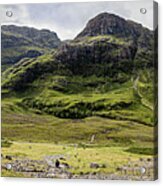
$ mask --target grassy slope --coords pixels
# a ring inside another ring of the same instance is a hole
[[[109,172],[114,171],[117,166],[122,165],[130,158],[135,161],[141,157],[146,158],[154,154],[154,127],[153,108],[152,79],[149,72],[143,76],[144,71],[136,77],[130,79],[127,77],[128,81],[121,80],[121,75],[116,77],[116,80],[108,78],[92,76],[88,78],[79,76],[74,77],[62,75],[56,75],[54,72],[49,74],[43,74],[40,78],[36,78],[28,84],[28,88],[21,92],[11,92],[7,89],[3,89],[2,94],[2,136],[6,144],[9,141],[15,141],[9,148],[3,147],[2,152],[5,155],[10,154],[16,156],[16,158],[24,157],[40,159],[44,156],[52,154],[60,154],[70,153],[73,158],[69,162],[75,169],[70,171],[79,173],[79,171],[87,172],[94,171],[89,169],[89,162],[96,162],[104,163],[109,167],[104,170],[96,170]],[[24,63],[25,66],[19,65],[15,72],[9,70],[4,73],[9,73],[8,79],[4,78],[4,82],[15,83],[19,82],[19,78],[28,70],[35,68],[41,73],[44,69],[44,65],[49,67],[54,63],[50,54],[48,55],[39,57],[38,60],[31,60],[29,65]],[[73,157],[76,153],[72,144],[78,144],[78,158]],[[28,145],[32,146],[32,154]],[[4,172],[3,175],[8,175],[8,172]],[[42,68],[38,69],[37,63]]]
[[[50,75],[42,80],[37,80],[33,83],[33,87],[37,87],[41,85],[39,93],[36,90],[36,94],[32,95],[28,94],[28,96],[21,95],[23,98],[22,103],[32,108],[40,110],[42,113],[46,113],[62,118],[74,118],[72,119],[84,118],[90,116],[100,116],[112,119],[116,119],[134,121],[148,125],[153,125],[153,112],[151,108],[146,106],[142,104],[142,100],[144,96],[140,97],[137,90],[136,91],[133,87],[134,82],[130,81],[122,84],[116,82],[112,82],[112,79],[106,78],[98,78],[94,76],[87,78],[83,78],[79,76],[75,76],[74,78],[63,76],[54,76]],[[145,83],[139,82],[145,86]],[[152,104],[152,100],[148,102]]]
[[[44,49],[34,46],[28,47],[30,46],[20,46],[22,47],[18,46],[20,47],[14,47],[6,49],[2,49],[2,63],[3,61],[2,68],[2,72],[3,72],[13,66],[13,64],[14,64],[20,60],[24,58],[20,56],[25,55],[26,55],[28,51],[35,50],[33,51],[37,51],[43,53],[44,53],[48,51],[48,49]],[[10,58],[11,60],[10,59],[10,63],[6,63],[6,59],[8,62]],[[15,59],[12,61],[12,58]],[[15,60],[17,59],[19,59],[19,60]],[[12,57],[11,59],[11,57],[12,55]]]
[[[131,161],[132,166],[144,166],[145,161],[141,162],[140,159],[150,159],[155,153],[154,139],[153,114],[153,110],[142,104],[142,99],[145,98],[150,102],[150,97],[142,95],[141,99],[137,91],[141,90],[140,83],[146,87],[146,83],[139,80],[139,87],[136,91],[133,87],[134,82],[130,81],[124,84],[111,83],[109,79],[97,78],[96,77],[86,78],[77,77],[71,78],[63,76],[58,76],[48,75],[47,78],[35,80],[30,89],[20,93],[11,93],[7,90],[3,90],[2,98],[2,139],[2,154],[14,156],[13,160],[20,159],[42,159],[46,156],[58,154],[63,154],[69,157],[66,162],[73,167],[69,171],[76,174],[91,173],[99,172],[102,173],[114,173],[119,174],[116,168],[126,166]],[[2,169],[2,176],[15,177],[23,177],[24,175],[20,173]],[[105,168],[91,169],[90,162],[97,162]],[[61,112],[60,118],[55,116],[56,111]],[[64,118],[64,116],[68,117],[76,114],[76,118]],[[2,164],[11,162],[3,158]],[[79,147],[74,149],[74,143]],[[84,102],[82,107],[77,106]],[[87,111],[85,106],[90,106]],[[83,116],[78,119],[78,115]],[[86,112],[89,115],[86,117]],[[65,116],[65,109],[67,111]]]
[[[63,76],[57,76],[47,75],[46,78],[37,80],[31,85],[31,89],[29,89],[23,93],[12,94],[12,96],[7,91],[3,90],[2,111],[2,137],[16,141],[48,142],[57,143],[81,143],[90,144],[92,135],[95,135],[94,145],[99,146],[123,146],[128,145],[140,147],[146,145],[151,148],[154,139],[152,135],[154,129],[153,127],[153,111],[149,108],[143,105],[136,90],[134,90],[132,81],[119,85],[115,83],[110,83],[109,79],[93,77],[89,78],[76,77],[72,78]]]

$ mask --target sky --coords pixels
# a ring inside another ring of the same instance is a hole
[[[126,19],[129,19],[137,22],[148,28],[153,29],[153,2],[149,0],[144,1],[117,1],[93,2],[71,3],[63,3],[41,4],[27,4],[5,5],[0,5],[0,20],[1,24],[13,24],[23,26],[29,26],[41,29],[45,28],[56,32],[58,36],[61,40],[69,39],[73,39],[77,34],[81,32],[86,25],[89,20],[99,14],[104,12],[113,13],[122,17]],[[12,11],[13,14],[12,17],[7,17],[6,14],[7,11]],[[140,11],[141,7],[146,9],[146,14],[142,14]]]

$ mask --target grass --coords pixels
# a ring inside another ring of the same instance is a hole
[[[26,58],[21,61],[14,66],[6,70],[3,74],[2,82],[2,86],[8,87],[6,88],[12,87],[13,89],[13,87],[18,90],[22,88],[26,83],[30,83],[34,80],[41,74],[46,72],[46,69],[48,72],[51,68],[51,71],[54,64],[53,61],[52,54],[47,53],[47,54],[40,56],[37,58],[30,59],[26,59]],[[50,67],[47,67],[48,66]],[[18,85],[19,84],[21,85]]]
[[[35,88],[39,85],[43,85],[37,90],[37,94],[32,95],[28,94],[30,96],[22,95],[23,98],[22,103],[28,107],[40,110],[44,113],[50,114],[57,117],[64,118],[70,118],[74,119],[83,118],[90,116],[99,116],[114,119],[126,120],[139,122],[148,125],[153,125],[153,110],[143,105],[140,98],[135,96],[133,88],[132,82],[128,81],[127,83],[119,84],[111,82],[111,80],[107,78],[99,78],[95,77],[89,78],[76,77],[71,79],[69,77],[61,76],[57,76],[53,77],[51,76],[47,76],[48,81],[47,79],[34,81]]]
[[[125,91],[127,87],[124,86],[124,88],[112,90],[110,94],[99,94],[101,93],[87,95],[81,94],[77,95],[73,94],[65,94],[53,91],[42,92],[39,96],[39,98],[43,104],[50,105],[56,103],[63,104],[63,107],[71,107],[78,103],[78,99],[88,103],[92,103],[92,108],[101,108],[101,104],[105,106],[104,109],[108,107],[111,103],[112,109],[107,117],[100,117],[95,115],[99,113],[101,114],[104,112],[95,112],[94,116],[87,117],[79,119],[80,118],[60,118],[47,114],[38,108],[30,108],[26,105],[22,103],[23,93],[17,97],[7,97],[2,99],[2,137],[7,140],[12,141],[39,143],[51,143],[63,145],[64,144],[73,144],[74,142],[81,146],[92,147],[123,147],[138,148],[145,146],[153,149],[153,144],[155,140],[153,134],[155,128],[137,121],[133,121],[129,117],[132,111],[134,113],[136,109],[129,106],[130,111],[122,108],[124,104],[120,105],[123,93],[123,101],[129,102],[129,103],[133,101],[133,97],[132,92]],[[119,117],[111,119],[113,110],[115,112],[113,116],[121,114],[122,118]],[[95,136],[93,141],[91,141],[92,136]],[[124,114],[124,110],[126,110],[127,115]],[[38,99],[35,93],[32,94]],[[49,101],[48,97],[52,97]]]
[[[154,130],[153,123],[153,111],[143,105],[142,104],[140,99],[133,90],[133,85],[132,81],[117,85],[111,82],[110,78],[105,78],[93,76],[89,78],[77,76],[73,78],[65,76],[53,76],[49,74],[42,79],[38,79],[34,81],[30,88],[23,92],[11,92],[6,89],[2,89],[2,137],[15,141],[22,141],[59,143],[63,144],[76,142],[77,143],[89,144],[92,136],[96,136],[93,144],[97,146],[121,146],[137,144],[138,147],[142,143],[151,146],[154,140],[152,135]],[[58,90],[54,89],[54,87],[58,86],[63,89]],[[113,86],[109,86],[110,83]]]
[[[97,147],[91,148],[87,147],[87,148],[72,146],[74,145],[60,145],[45,143],[44,144],[40,143],[32,143],[14,142],[12,146],[9,148],[3,148],[2,151],[4,155],[10,154],[12,156],[16,158],[20,158],[25,156],[25,158],[40,160],[45,158],[45,156],[62,154],[66,157],[66,161],[72,168],[69,170],[73,173],[77,174],[86,173],[97,172],[110,173],[115,172],[117,167],[120,167],[128,163],[129,160],[134,161],[134,162],[139,161],[140,158],[151,158],[151,156],[147,155],[143,155],[139,154],[139,155],[131,153],[126,151],[126,147],[100,147],[102,148]],[[104,168],[93,169],[89,167],[91,162],[95,162],[101,165],[105,165]],[[20,155],[23,153],[23,156]]]
[[[2,62],[3,60],[2,68],[2,72],[3,72],[13,66],[13,64],[14,64],[23,58],[23,56],[27,55],[27,52],[32,50],[37,51],[41,53],[44,53],[48,50],[46,49],[42,49],[38,47],[32,46],[19,46],[17,47],[8,48],[6,49],[2,49]]]
[[[129,146],[145,144],[150,147],[154,141],[153,135],[154,129],[149,123],[142,123],[142,119],[146,116],[146,122],[149,114],[146,108],[140,105],[133,104],[134,101],[132,92],[127,85],[120,89],[114,89],[110,92],[105,94],[99,93],[93,94],[90,92],[89,94],[84,92],[80,94],[67,94],[50,90],[44,91],[39,94],[33,93],[32,104],[34,99],[38,105],[25,104],[24,97],[29,94],[27,92],[16,97],[7,97],[2,99],[2,137],[6,138],[13,141],[26,141],[47,143],[47,142],[59,144],[74,143],[74,141],[79,144],[83,143],[90,145],[91,136],[96,135],[92,145],[99,146]],[[91,116],[82,118],[59,118],[48,113],[50,109],[59,109],[61,110],[73,108],[76,113],[81,111],[81,106],[77,108],[78,103],[85,103],[86,108],[90,109]],[[133,121],[135,116],[137,116],[137,121]],[[41,103],[43,108],[39,107]],[[103,115],[107,113],[107,116]]]
[[[147,147],[142,148],[138,147],[134,148],[136,147],[132,147],[128,149],[125,151],[130,152],[136,154],[134,153],[138,154],[151,155],[155,155],[159,152],[157,152],[157,148],[156,147],[154,148],[145,148]]]
[[[14,177],[19,178],[17,177],[24,178],[24,174],[23,173],[19,173],[9,170],[2,169],[1,174],[1,176],[6,177]]]
[[[24,141],[41,142],[62,143],[60,144],[72,143],[76,142],[77,143],[82,143],[91,144],[91,137],[95,134],[95,138],[92,144],[100,146],[122,146],[135,144],[140,145],[143,143],[150,145],[152,144],[154,139],[151,135],[154,129],[151,127],[145,126],[134,122],[126,121],[122,121],[110,120],[97,117],[92,117],[85,119],[81,120],[77,120],[52,118],[51,119],[44,117],[33,116],[28,120],[29,115],[17,115],[13,116],[11,115],[7,115],[12,119],[6,119],[9,117],[3,119],[2,130],[2,137],[15,141]],[[142,133],[139,134],[140,129]]]
[[[73,173],[78,174],[99,172],[104,173],[114,173],[118,167],[123,166],[130,160],[134,162],[142,158],[151,158],[156,154],[154,145],[156,140],[153,134],[155,129],[153,118],[153,111],[149,108],[142,104],[142,98],[145,98],[144,93],[141,99],[138,93],[133,87],[133,80],[122,83],[114,82],[109,78],[99,77],[93,76],[88,78],[79,76],[72,77],[48,74],[37,79],[30,84],[30,88],[20,92],[16,92],[6,89],[2,89],[2,137],[6,142],[2,144],[2,151],[3,155],[13,155],[15,159],[23,158],[42,159],[46,156],[50,155],[61,154],[70,157],[67,161],[72,167],[70,171]],[[90,162],[96,162],[103,166],[95,170],[90,168]],[[10,175],[14,175],[14,173],[6,170],[1,173],[5,176]],[[146,86],[147,83],[140,79],[138,83],[142,83]],[[13,144],[6,145],[9,141]]]
[[[1,147],[10,147],[12,144],[13,143],[5,139],[2,139],[1,142]]]
[[[85,37],[76,39],[64,45],[58,49],[48,49],[32,46],[21,46],[3,51],[3,57],[2,90],[2,161],[3,165],[11,161],[23,159],[36,159],[41,160],[46,156],[62,154],[66,156],[66,161],[71,167],[70,171],[77,174],[101,172],[99,173],[115,173],[117,168],[124,166],[131,161],[140,163],[139,159],[150,159],[150,163],[157,153],[155,145],[158,137],[154,135],[156,124],[154,116],[154,85],[153,80],[155,76],[153,67],[151,67],[152,52],[150,51],[150,43],[147,43],[148,46],[141,46],[141,38],[138,39],[138,43],[133,45],[133,38],[122,38],[103,35],[105,36]],[[39,57],[28,59],[21,55],[31,50],[36,50],[41,52]],[[4,169],[5,168],[1,171],[3,176],[16,176],[21,177],[24,175]],[[101,168],[93,169],[89,167],[93,161],[101,165]],[[12,156],[13,160],[7,160],[6,155]],[[23,45],[29,43],[26,40],[20,41]],[[6,62],[14,63],[19,60],[21,60],[12,66]],[[19,38],[21,35],[15,35]]]
[[[83,45],[87,44],[88,45],[93,45],[95,41],[96,42],[100,42],[103,41],[103,43],[109,43],[121,45],[129,45],[130,43],[128,39],[125,40],[121,38],[116,37],[112,35],[101,35],[97,36],[90,36],[85,37],[81,38],[83,39],[79,38],[75,40],[70,44],[74,45],[73,44]]]

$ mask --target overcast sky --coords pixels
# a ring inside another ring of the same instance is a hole
[[[88,21],[89,20],[98,14],[103,12],[107,12],[116,14],[126,19],[130,19],[139,23],[153,30],[153,20],[152,22],[153,14],[153,3],[149,0],[144,1],[136,1],[138,2],[132,1],[122,1],[118,2],[114,1],[103,2],[73,3],[64,3],[44,4],[40,4],[6,5],[1,5],[0,10],[1,24],[15,24],[24,26],[31,26],[39,29],[44,28],[52,30],[56,32],[60,39],[64,40],[65,39],[73,39],[85,26]],[[13,11],[13,17],[6,17],[6,11]],[[147,10],[146,14],[139,13],[141,8],[145,8]]]

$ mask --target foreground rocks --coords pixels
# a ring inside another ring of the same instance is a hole
[[[61,155],[47,156],[42,160],[20,159],[14,159],[12,156],[9,155],[5,156],[1,156],[2,158],[2,163],[3,159],[7,160],[7,163],[3,163],[2,164],[2,170],[5,169],[9,171],[13,171],[17,173],[23,173],[24,177],[43,178],[51,178],[72,179],[98,179],[107,180],[105,179],[112,180],[154,180],[154,163],[155,159],[150,158],[144,159],[140,158],[139,161],[128,161],[128,164],[124,165],[120,167],[116,167],[114,173],[105,173],[99,172],[97,171],[101,168],[105,168],[107,167],[102,164],[100,164],[93,162],[89,165],[93,172],[89,172],[85,173],[81,171],[79,174],[74,174],[70,171],[72,171],[73,167],[66,162],[66,158],[68,158]],[[60,162],[57,165],[56,167],[56,162]],[[64,162],[61,161],[63,160]]]

